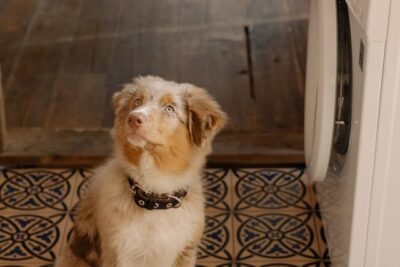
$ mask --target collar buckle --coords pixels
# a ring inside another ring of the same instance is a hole
[[[172,199],[176,201],[176,204],[173,204],[173,208],[177,208],[181,206],[181,198],[177,197],[173,195],[168,195],[166,196],[170,199]]]
[[[129,189],[132,194],[132,198],[137,205],[148,210],[177,208],[182,205],[182,199],[186,196],[187,192],[185,191],[180,191],[175,194],[171,194],[157,195],[153,193],[149,193],[137,184],[132,178],[128,177],[128,185]]]
[[[133,183],[134,184],[129,183],[128,187],[132,194],[132,196],[135,196],[136,194],[136,190],[137,186]]]

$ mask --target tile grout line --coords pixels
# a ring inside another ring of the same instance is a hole
[[[230,219],[230,223],[232,239],[232,261],[234,262],[236,258],[236,248],[237,250],[234,240],[235,237],[236,239],[236,233],[234,227],[234,198],[235,190],[234,190],[236,183],[235,185],[234,173],[232,169],[229,169],[229,173],[230,183],[229,189],[230,193],[230,202],[232,206],[230,208],[230,214],[231,218]]]

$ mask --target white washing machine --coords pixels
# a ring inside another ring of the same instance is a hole
[[[400,193],[387,195],[389,185],[399,184],[400,175],[392,170],[400,164],[400,154],[396,164],[393,154],[400,150],[400,131],[394,126],[397,122],[394,118],[400,119],[400,87],[398,81],[400,77],[400,41],[400,0],[311,0],[306,87],[305,120],[305,150],[307,173],[316,183],[317,193],[332,265],[356,267],[361,266],[400,266],[400,245],[399,240],[400,224],[397,225],[397,233],[383,235],[384,230],[395,221],[400,222]],[[398,202],[397,215],[392,216],[396,206],[390,210],[386,208],[393,202]],[[398,150],[393,149],[394,144],[398,146]],[[394,251],[389,256],[388,251]],[[396,256],[397,262],[392,257]]]

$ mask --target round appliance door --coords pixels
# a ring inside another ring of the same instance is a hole
[[[329,166],[333,136],[336,98],[337,60],[337,25],[336,0],[311,0],[308,43],[306,83],[305,102],[305,157],[308,175],[315,181],[320,181],[324,180]]]

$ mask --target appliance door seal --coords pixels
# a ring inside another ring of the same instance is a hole
[[[337,63],[337,27],[336,4],[336,0],[312,0],[310,8],[309,35],[308,43],[306,85],[305,106],[305,157],[307,168],[307,172],[312,179],[316,181],[320,181],[324,180],[329,166],[333,136],[335,111]]]

